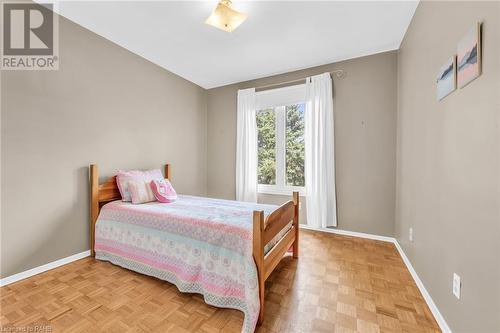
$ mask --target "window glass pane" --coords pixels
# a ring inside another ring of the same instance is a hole
[[[274,111],[272,108],[259,111],[257,113],[258,143],[258,183],[272,185],[276,184],[276,116]]]
[[[286,176],[286,184],[293,186],[305,186],[304,171],[304,153],[305,149],[304,140],[304,118],[305,104],[296,104],[292,105],[286,106]]]

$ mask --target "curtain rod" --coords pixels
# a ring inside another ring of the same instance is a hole
[[[256,91],[261,91],[268,90],[274,88],[290,86],[297,85],[303,83],[305,83],[306,78],[302,78],[294,80],[288,81],[272,84],[261,86],[255,88]],[[330,74],[337,78],[344,79],[347,73],[343,70],[335,70],[330,72]]]

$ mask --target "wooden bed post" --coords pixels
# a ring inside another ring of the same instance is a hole
[[[258,324],[262,323],[264,316],[264,297],[265,285],[264,254],[263,250],[264,248],[263,239],[262,239],[264,228],[264,211],[253,211],[253,255],[256,265],[257,269],[259,290],[260,308],[259,316],[258,320]]]
[[[95,251],[94,247],[95,243],[95,224],[97,220],[99,212],[99,179],[98,168],[96,164],[91,164],[90,167],[90,217],[91,221],[90,226],[90,244],[91,256],[95,256]]]
[[[170,164],[165,164],[165,178],[169,180],[171,180],[171,168]]]
[[[293,244],[293,258],[298,258],[299,252],[299,204],[300,206],[299,199],[299,192],[293,192],[294,213],[293,225],[295,229],[295,240]]]
[[[260,309],[258,321],[259,326],[263,322],[264,316],[265,282],[288,250],[293,247],[293,258],[298,258],[299,250],[299,192],[293,192],[293,201],[288,201],[275,210],[264,219],[264,211],[253,211],[253,255],[257,270],[259,291]],[[292,228],[266,253],[264,253],[265,246],[282,230],[291,222],[292,220]]]

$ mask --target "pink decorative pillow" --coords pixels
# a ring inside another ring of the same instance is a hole
[[[127,171],[119,170],[116,178],[117,186],[122,197],[122,201],[127,202],[132,201],[130,193],[128,189],[128,183],[131,181],[144,181],[149,182],[154,179],[164,179],[160,169],[152,169],[154,170],[141,171],[137,170]]]
[[[154,195],[159,202],[166,203],[172,202],[176,200],[177,200],[177,194],[170,182],[167,180],[163,179],[159,180],[155,179],[150,182],[150,184],[151,188],[154,194]]]
[[[128,190],[131,196],[132,204],[138,204],[156,201],[155,196],[150,186],[148,181],[140,180],[136,181],[132,180],[128,182]]]

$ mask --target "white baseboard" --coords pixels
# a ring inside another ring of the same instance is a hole
[[[396,238],[363,233],[359,232],[349,231],[331,228],[316,228],[305,225],[298,225],[303,229],[324,232],[329,233],[363,238],[382,241],[390,242],[394,244],[407,268],[412,276],[423,297],[437,322],[440,328],[443,333],[453,333],[426,289],[405,253]]]
[[[86,257],[90,256],[90,250],[88,250],[83,252],[79,253],[48,263],[44,265],[33,268],[7,277],[0,279],[0,288],[7,285],[30,277],[44,272],[58,267],[72,262]]]
[[[343,230],[334,228],[316,228],[301,224],[298,226],[303,229],[323,232],[336,234],[355,237],[363,238],[382,241],[394,243],[395,239],[393,237],[383,236],[371,234],[352,231]]]
[[[404,252],[402,248],[396,239],[394,239],[394,244],[396,247],[405,264],[410,272],[420,291],[436,320],[440,328],[443,333],[452,333],[450,328],[426,289],[412,265],[410,261]]]

